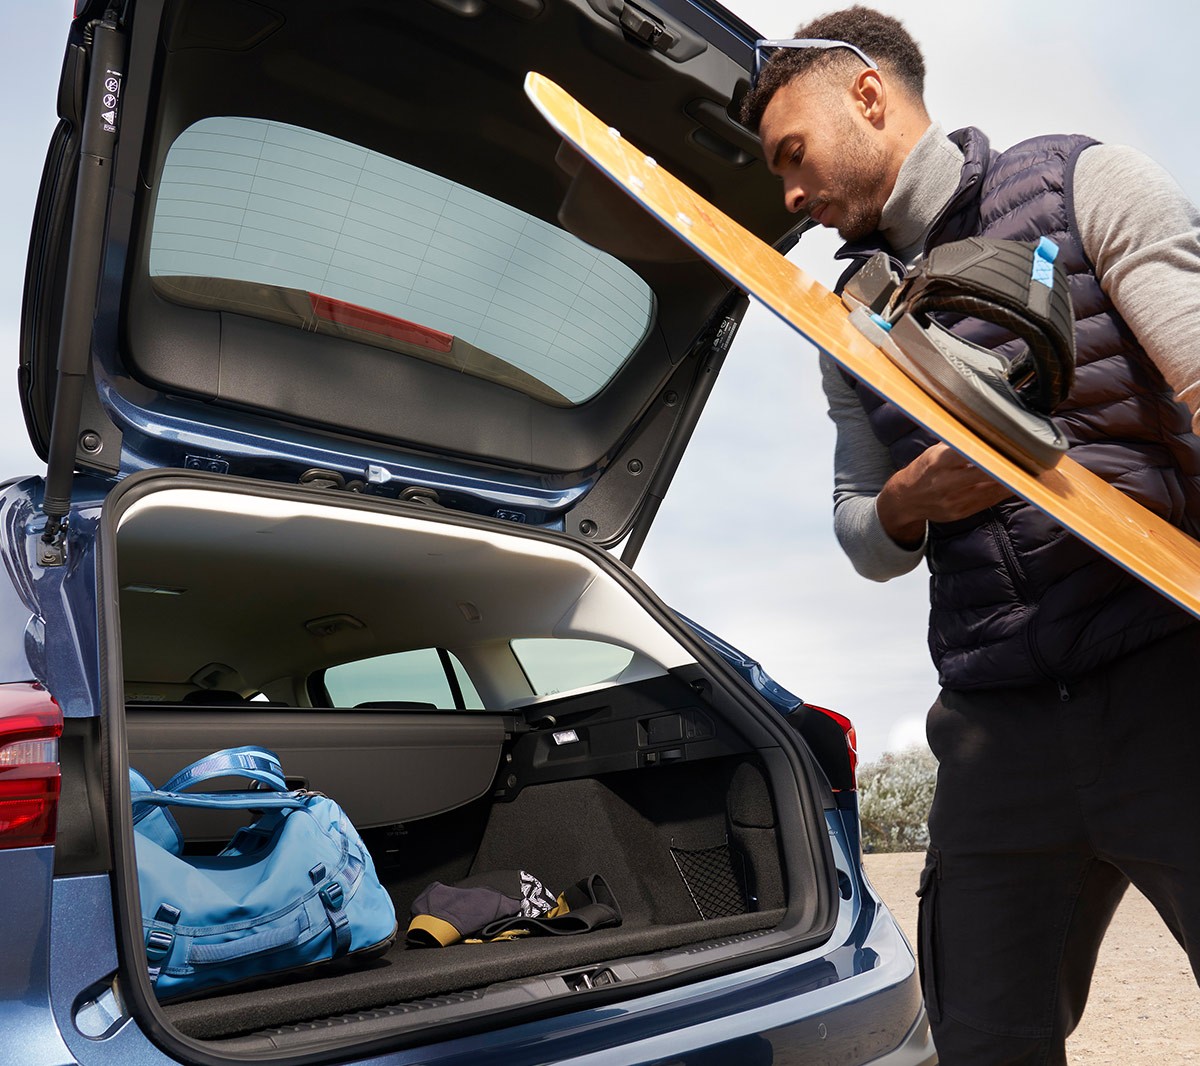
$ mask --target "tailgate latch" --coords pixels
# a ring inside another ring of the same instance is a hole
[[[620,16],[620,26],[630,35],[640,42],[657,51],[667,53],[675,43],[676,39],[666,28],[664,24],[647,13],[628,3],[622,5]]]

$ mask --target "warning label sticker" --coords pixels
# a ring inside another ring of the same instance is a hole
[[[100,117],[103,130],[108,133],[116,133],[119,102],[121,87],[121,75],[119,71],[106,70],[103,82],[104,93],[100,100],[101,109]]]

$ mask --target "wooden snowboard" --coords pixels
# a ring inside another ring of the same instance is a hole
[[[927,393],[853,325],[841,300],[765,243],[707,202],[582,106],[562,88],[542,75],[530,72],[525,81],[525,92],[554,129],[601,171],[724,274],[873,389],[894,402],[912,418],[1025,499],[1052,516],[1092,546],[1194,614],[1200,617],[1200,544],[1069,458],[1064,456],[1052,468],[1032,474],[987,443]]]

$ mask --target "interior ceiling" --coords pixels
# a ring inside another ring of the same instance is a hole
[[[501,534],[479,537],[447,525],[429,522],[421,528],[339,521],[327,508],[276,520],[256,515],[162,507],[134,513],[122,522],[117,540],[123,656],[127,682],[183,683],[202,666],[215,662],[235,667],[251,684],[265,684],[284,676],[303,675],[335,663],[392,651],[435,646],[453,649],[521,636],[549,635],[596,576],[596,568],[581,556]],[[333,615],[350,615],[366,624],[324,636],[311,633],[304,623]],[[128,590],[131,585],[184,590],[180,595]]]

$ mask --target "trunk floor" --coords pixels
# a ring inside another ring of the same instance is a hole
[[[476,988],[546,972],[664,950],[774,927],[783,917],[782,909],[664,926],[605,929],[570,937],[551,937],[478,945],[457,944],[443,949],[406,949],[402,935],[388,953],[349,972],[318,969],[310,973],[290,974],[269,986],[162,1006],[163,1013],[180,1032],[198,1039],[217,1039],[386,1006],[424,997]]]

